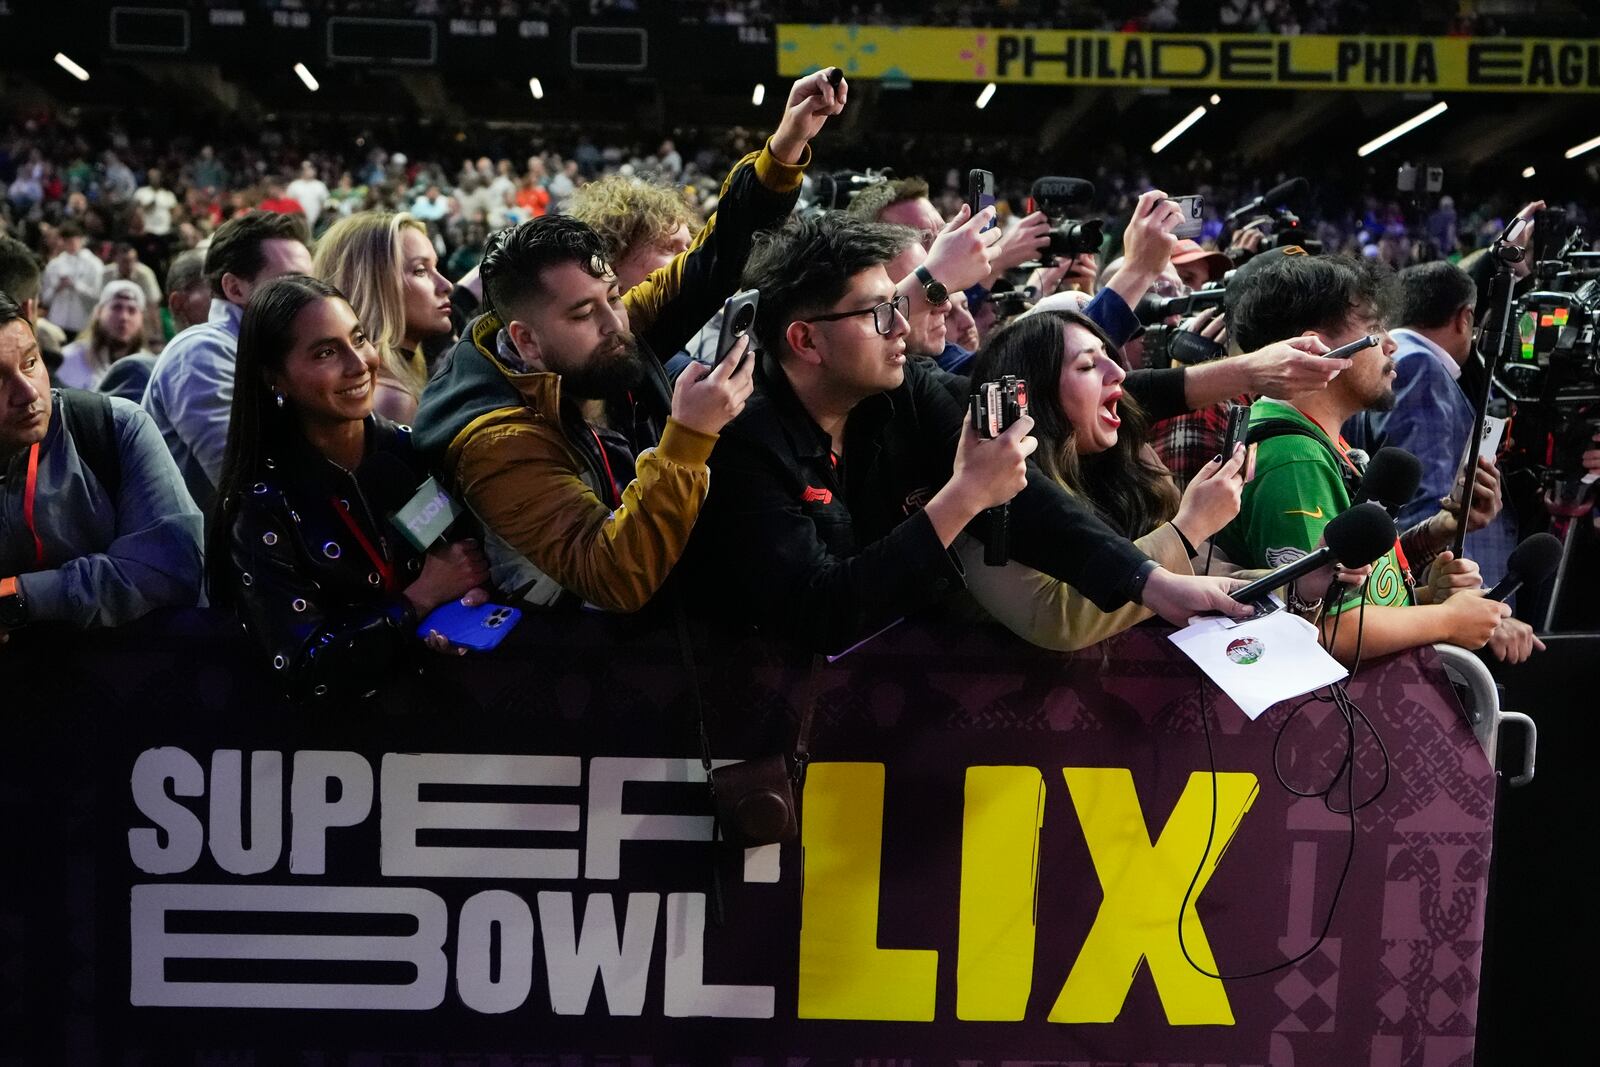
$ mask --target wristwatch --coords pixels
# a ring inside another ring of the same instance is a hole
[[[922,285],[926,299],[930,304],[935,305],[943,304],[948,298],[948,291],[945,285],[935,279],[924,265],[920,265],[914,270],[914,275]]]
[[[1142,606],[1144,590],[1149,578],[1161,566],[1154,560],[1146,559],[1138,568],[1131,579],[1128,589],[1128,601]]]
[[[15,577],[0,578],[0,627],[9,630],[21,628],[28,622],[27,602]]]

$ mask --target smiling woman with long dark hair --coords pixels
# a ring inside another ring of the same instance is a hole
[[[314,278],[290,274],[270,282],[253,295],[241,322],[231,426],[215,511],[208,531],[208,590],[213,606],[236,611],[289,692],[297,695],[364,694],[376,689],[415,646],[416,621],[453,598],[482,603],[488,568],[476,542],[462,541],[425,553],[413,547],[385,517],[402,508],[427,476],[407,430],[372,412],[380,357],[340,291]]]

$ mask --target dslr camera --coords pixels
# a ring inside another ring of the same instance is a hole
[[[1068,177],[1044,177],[1036,180],[1031,187],[1030,198],[1033,209],[1044,212],[1051,224],[1048,247],[1040,253],[1041,266],[1053,266],[1058,260],[1086,253],[1098,253],[1104,244],[1104,219],[1083,217],[1095,191],[1093,184],[1086,180]]]

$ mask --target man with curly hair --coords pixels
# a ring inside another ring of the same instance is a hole
[[[688,251],[702,224],[680,188],[628,175],[617,174],[604,177],[577,189],[569,203],[568,213],[589,225],[600,236],[621,288],[625,291],[642,282],[654,271],[668,264],[675,256]]]

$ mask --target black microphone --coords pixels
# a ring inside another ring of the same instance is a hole
[[[1512,552],[1507,563],[1507,574],[1487,595],[1489,600],[1504,601],[1517,591],[1522,585],[1540,582],[1552,572],[1558,564],[1562,551],[1562,542],[1550,533],[1544,532],[1532,535],[1520,543]]]
[[[1247,603],[1263,599],[1275,589],[1317,570],[1333,561],[1352,569],[1372,563],[1394,546],[1396,535],[1394,522],[1380,504],[1370,501],[1352,507],[1330,521],[1324,531],[1325,544],[1312,552],[1257,579],[1230,594],[1236,601]]]
[[[1305,178],[1298,177],[1287,180],[1232,212],[1226,218],[1226,223],[1231,224],[1241,217],[1264,208],[1273,208],[1288,201],[1297,194],[1309,191],[1309,184]]]
[[[1354,502],[1359,504],[1370,500],[1380,503],[1392,514],[1410,502],[1419,487],[1422,475],[1422,465],[1414,455],[1398,447],[1388,446],[1378,450],[1367,464],[1361,485]]]

